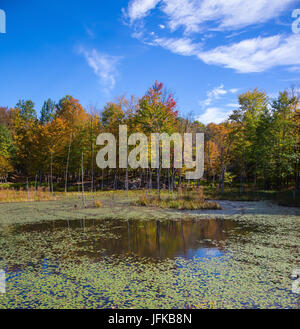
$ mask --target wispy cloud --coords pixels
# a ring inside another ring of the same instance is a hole
[[[155,38],[153,41],[153,45],[161,46],[162,47],[176,54],[178,54],[186,56],[196,55],[199,53],[200,49],[200,44],[193,43],[190,39],[186,38],[182,38],[178,39],[174,38]]]
[[[224,106],[229,107],[231,107],[235,109],[239,108],[239,104],[237,103],[229,103]]]
[[[85,30],[87,34],[90,38],[94,39],[96,36],[93,30],[90,28],[86,26],[85,29]]]
[[[207,98],[203,101],[200,102],[203,108],[204,107],[211,105],[215,100],[219,99],[221,95],[223,95],[227,94],[227,92],[224,88],[224,86],[222,83],[220,86],[216,87],[211,90],[207,92]]]
[[[209,107],[200,115],[195,118],[197,120],[202,123],[206,125],[210,123],[214,123],[218,124],[225,121],[229,116],[232,112],[233,111],[228,111],[221,109],[223,108],[215,107]]]
[[[201,1],[195,0],[164,0],[165,5],[163,10],[169,17],[169,21],[170,27],[174,30],[181,26],[185,28],[186,32],[198,32],[202,30],[204,23],[211,23],[211,28],[218,29],[237,29],[251,25],[265,22],[280,15],[283,10],[287,8],[295,0],[275,0],[271,1],[267,0],[253,0],[249,1],[241,0],[205,0]]]
[[[194,55],[207,64],[212,64],[233,69],[240,73],[245,73],[262,72],[277,66],[294,66],[300,64],[300,58],[299,54],[300,44],[300,34],[294,34],[289,36],[277,35],[269,37],[260,37],[244,40],[238,43],[234,43],[226,46],[220,46],[208,51],[202,51],[200,43],[194,43],[190,38],[157,38],[152,42],[147,43],[153,45],[158,45],[174,53],[186,56],[190,56]]]
[[[240,0],[151,0],[131,0],[126,12],[131,22],[145,18],[149,13],[153,9],[160,3],[160,9],[168,17],[168,26],[173,30],[183,27],[186,33],[195,32],[199,32],[208,26],[213,29],[237,29],[258,23],[262,23],[279,16],[287,7],[296,2],[296,0],[252,0],[250,1]]]
[[[264,38],[260,37],[246,40],[226,46],[221,46],[209,51],[198,53],[198,57],[206,63],[224,66],[224,67],[231,68],[241,73],[261,72],[276,66],[281,66],[296,65],[300,64],[300,58],[299,54],[300,44],[300,35],[295,34],[289,36],[277,35]]]
[[[78,49],[79,54],[82,54],[85,58],[89,66],[93,69],[94,73],[98,76],[100,84],[105,88],[105,91],[111,91],[115,86],[118,73],[117,67],[122,57],[113,56],[99,52],[95,49],[88,50],[82,47]]]
[[[161,1],[159,0],[131,0],[129,3],[127,11],[124,11],[125,15],[129,18],[130,22],[132,23],[137,20],[146,17],[152,9],[156,7],[156,5]]]
[[[239,106],[239,104],[237,103],[230,103],[226,104],[226,107],[236,108],[236,110]]]
[[[203,113],[196,117],[197,120],[205,124],[214,123],[218,124],[226,120],[232,111],[227,109],[224,109],[218,105],[217,106],[214,104],[219,104],[220,100],[224,97],[230,97],[238,91],[238,88],[225,89],[224,85],[222,84],[206,92],[207,98],[199,103],[202,108]],[[228,103],[225,107],[238,107],[238,105],[232,103]]]
[[[206,92],[207,98],[199,103],[204,108],[212,104],[218,100],[223,96],[228,94],[229,93],[234,94],[239,90],[238,88],[234,88],[227,90],[225,88],[223,84],[220,85]]]
[[[152,46],[159,46],[179,55],[194,56],[206,63],[232,69],[240,73],[262,72],[277,66],[295,67],[300,64],[300,56],[298,55],[300,47],[300,34],[291,34],[287,35],[279,34],[271,36],[247,39],[237,42],[223,45],[210,49],[204,44],[203,33],[209,30],[219,32],[239,33],[239,29],[249,26],[270,21],[277,18],[294,3],[300,0],[201,0],[131,0],[125,13],[136,30],[137,26],[143,27],[143,37],[139,39]],[[162,20],[162,25],[167,28],[160,32],[164,34],[163,37],[156,34],[148,34],[149,38],[144,37],[147,32],[143,23],[139,26],[138,22],[143,22],[150,12],[156,8],[164,14],[159,16]],[[193,34],[197,35],[197,33],[201,33],[203,43],[196,42]],[[172,35],[176,30],[176,38]],[[178,37],[183,30],[183,35]]]

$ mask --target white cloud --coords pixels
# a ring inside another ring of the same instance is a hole
[[[214,123],[218,124],[226,120],[232,112],[232,110],[223,109],[218,106],[211,106],[217,102],[226,95],[234,93],[238,91],[238,89],[234,88],[227,90],[225,89],[223,84],[212,89],[207,92],[207,98],[203,101],[199,102],[203,109],[203,113],[196,118],[199,121],[205,124]],[[237,108],[239,104],[228,103],[225,107]]]
[[[161,12],[165,14],[163,23],[157,26],[168,26],[171,32],[183,28],[183,36],[179,37],[150,35],[148,39],[140,36],[140,40],[152,46],[160,46],[176,54],[187,56],[196,56],[205,63],[232,69],[240,73],[262,72],[277,66],[288,66],[297,67],[300,63],[299,51],[300,47],[300,34],[278,35],[248,39],[235,43],[219,46],[212,49],[204,50],[204,44],[197,43],[187,34],[203,32],[208,30],[219,31],[233,31],[256,24],[263,23],[278,17],[293,4],[300,0],[192,0],[131,0],[125,13],[132,23],[142,22],[135,25],[135,29],[143,28],[143,36],[147,33],[143,21],[150,11],[157,7]]]
[[[227,105],[226,103],[226,107],[237,108],[239,108],[239,104],[237,103],[228,103]]]
[[[162,29],[165,29],[165,25],[161,24],[157,25]]]
[[[96,36],[92,29],[91,29],[87,27],[85,27],[85,30],[86,32],[89,36],[90,37],[94,39]]]
[[[218,124],[225,121],[229,116],[232,112],[233,111],[227,111],[222,109],[218,107],[210,107],[205,110],[204,113],[196,117],[195,119],[202,123],[206,125],[210,123],[214,123]]]
[[[222,83],[220,86],[216,87],[211,90],[207,92],[207,98],[203,101],[200,102],[200,105],[202,105],[202,107],[205,107],[210,105],[215,101],[219,99],[220,99],[220,97],[227,94],[228,93],[227,90],[224,89],[224,85]]]
[[[234,69],[240,73],[261,72],[276,66],[291,65],[300,65],[300,59],[299,53],[300,45],[300,35],[295,34],[287,37],[280,35],[273,36],[264,38],[260,37],[246,40],[227,46],[221,46],[206,52],[199,52],[198,57],[206,63],[211,64],[219,65]]]
[[[142,39],[143,35],[144,35],[144,31],[140,31],[138,32],[136,31],[132,33],[132,37],[138,39]]]
[[[126,13],[129,18],[131,23],[135,21],[136,20],[141,19],[147,16],[151,10],[155,8],[156,6],[160,1],[161,0],[131,0],[128,7],[127,13]]]
[[[83,54],[88,64],[93,70],[95,74],[99,77],[100,82],[106,89],[106,91],[112,90],[115,86],[116,82],[116,77],[118,73],[117,66],[120,60],[120,57],[104,54],[99,52],[95,49],[87,50],[81,47],[79,50],[79,54]]]
[[[188,56],[195,55],[200,59],[207,64],[212,64],[222,66],[233,69],[240,73],[262,72],[273,67],[280,66],[300,65],[300,58],[299,54],[300,44],[300,33],[287,36],[281,35],[277,35],[269,37],[260,37],[244,40],[238,43],[234,43],[226,46],[220,46],[208,51],[202,51],[200,45],[187,38],[178,39],[172,38],[159,38],[155,39],[153,45],[158,45],[171,51],[178,54]]]
[[[160,8],[166,15],[168,20],[168,24],[171,30],[177,30],[180,26],[184,28],[186,33],[193,32],[200,32],[208,23],[212,24],[211,28],[216,29],[237,29],[258,23],[262,23],[279,16],[286,8],[298,0],[206,0],[132,0],[128,5],[127,14],[130,19],[131,23],[135,21],[146,17],[152,9],[153,9],[161,2]]]
[[[237,93],[239,89],[237,88],[231,88],[233,89],[229,89],[229,90],[232,94]]]
[[[153,40],[153,45],[157,45],[169,50],[174,53],[177,54],[188,56],[195,55],[200,51],[200,45],[192,42],[190,39],[184,38],[177,39],[173,38],[157,38]]]

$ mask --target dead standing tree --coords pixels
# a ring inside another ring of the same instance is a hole
[[[72,139],[72,132],[70,135],[68,151],[66,167],[65,178],[65,199],[67,199],[67,193],[68,177],[68,172],[69,166],[70,154]]]

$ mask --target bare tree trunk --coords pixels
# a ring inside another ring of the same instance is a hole
[[[114,178],[114,190],[118,189],[117,188],[117,173],[116,171]]]
[[[157,185],[158,193],[158,197],[159,201],[161,199],[160,188],[160,145],[159,143],[158,152],[158,162],[157,177]]]
[[[51,167],[50,165],[51,169],[51,191],[52,195],[54,194],[53,187],[53,154],[51,151]]]
[[[37,195],[37,173],[35,176],[35,195]]]
[[[69,146],[68,149],[67,162],[66,166],[65,181],[65,199],[67,199],[67,192],[68,176],[69,162],[70,154],[71,144],[72,138],[72,134],[70,134]]]
[[[92,175],[91,188],[92,193],[94,190],[94,159],[93,148],[92,151],[92,161],[91,159],[92,163]]]
[[[27,182],[26,186],[27,192],[27,201],[29,201],[29,187],[28,176],[27,178]]]
[[[48,192],[50,195],[51,191],[51,186],[50,175],[47,175],[48,183]]]
[[[171,199],[171,186],[170,173],[170,169],[168,169],[168,185],[169,199]]]
[[[80,192],[80,184],[81,174],[80,173],[81,169],[79,167],[79,172],[77,173],[79,173],[77,182],[78,184],[78,199],[82,198],[81,197]]]
[[[149,193],[151,197],[152,191],[152,168],[150,168],[150,172],[149,183]]]
[[[128,158],[127,158],[126,173],[125,185],[126,191],[126,195],[128,198],[129,193],[129,189],[128,174]]]
[[[40,173],[39,180],[39,184],[41,188],[42,185],[42,179],[43,173],[41,169],[39,173]]]
[[[91,121],[91,131],[90,129],[91,133],[91,166],[92,174],[91,172],[92,176],[91,189],[92,193],[94,190],[94,155],[93,138],[93,126]]]
[[[157,170],[157,183],[158,195],[159,201],[160,199],[160,166]]]
[[[175,169],[173,166],[172,173],[172,199],[174,195],[175,180]]]
[[[179,187],[181,187],[182,173],[182,169],[180,169],[179,174],[179,185],[178,183]]]
[[[208,181],[211,176],[210,175],[210,174],[212,171],[211,160],[210,149],[210,145],[208,142],[207,154],[208,164],[207,177]]]
[[[81,164],[81,170],[82,186],[82,200],[84,208],[86,206],[85,199],[84,183],[84,177],[83,162],[83,153],[82,151]]]
[[[221,192],[223,195],[224,191],[224,187],[225,173],[226,170],[225,167],[222,167],[222,172],[221,176],[222,174],[221,179]]]

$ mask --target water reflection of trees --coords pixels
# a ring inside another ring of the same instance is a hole
[[[78,242],[82,246],[91,246],[95,253],[100,250],[106,249],[105,254],[122,254],[126,253],[135,254],[143,257],[172,258],[176,256],[187,256],[191,250],[197,251],[200,248],[218,248],[221,250],[223,245],[218,242],[227,240],[227,233],[234,225],[232,221],[228,220],[215,219],[187,220],[182,219],[177,221],[173,220],[165,221],[135,221],[131,220],[121,221],[101,221],[84,219],[76,221],[54,221],[51,223],[39,223],[14,227],[15,233],[28,232],[37,232],[41,233],[45,231],[67,230],[68,234],[64,235],[66,240],[71,234],[73,238],[78,235]],[[83,235],[81,239],[79,235]],[[89,255],[92,256],[93,252]]]
[[[127,221],[126,226],[118,228],[119,239],[105,240],[99,241],[99,247],[105,248],[110,253],[123,253],[127,251],[140,256],[153,257],[171,257],[187,255],[189,250],[196,250],[200,248],[217,248],[222,249],[217,242],[226,240],[227,236],[226,232],[232,228],[233,223],[229,221],[210,219],[197,221],[187,221],[183,220],[177,221],[169,221],[163,222],[157,221],[145,222]]]

